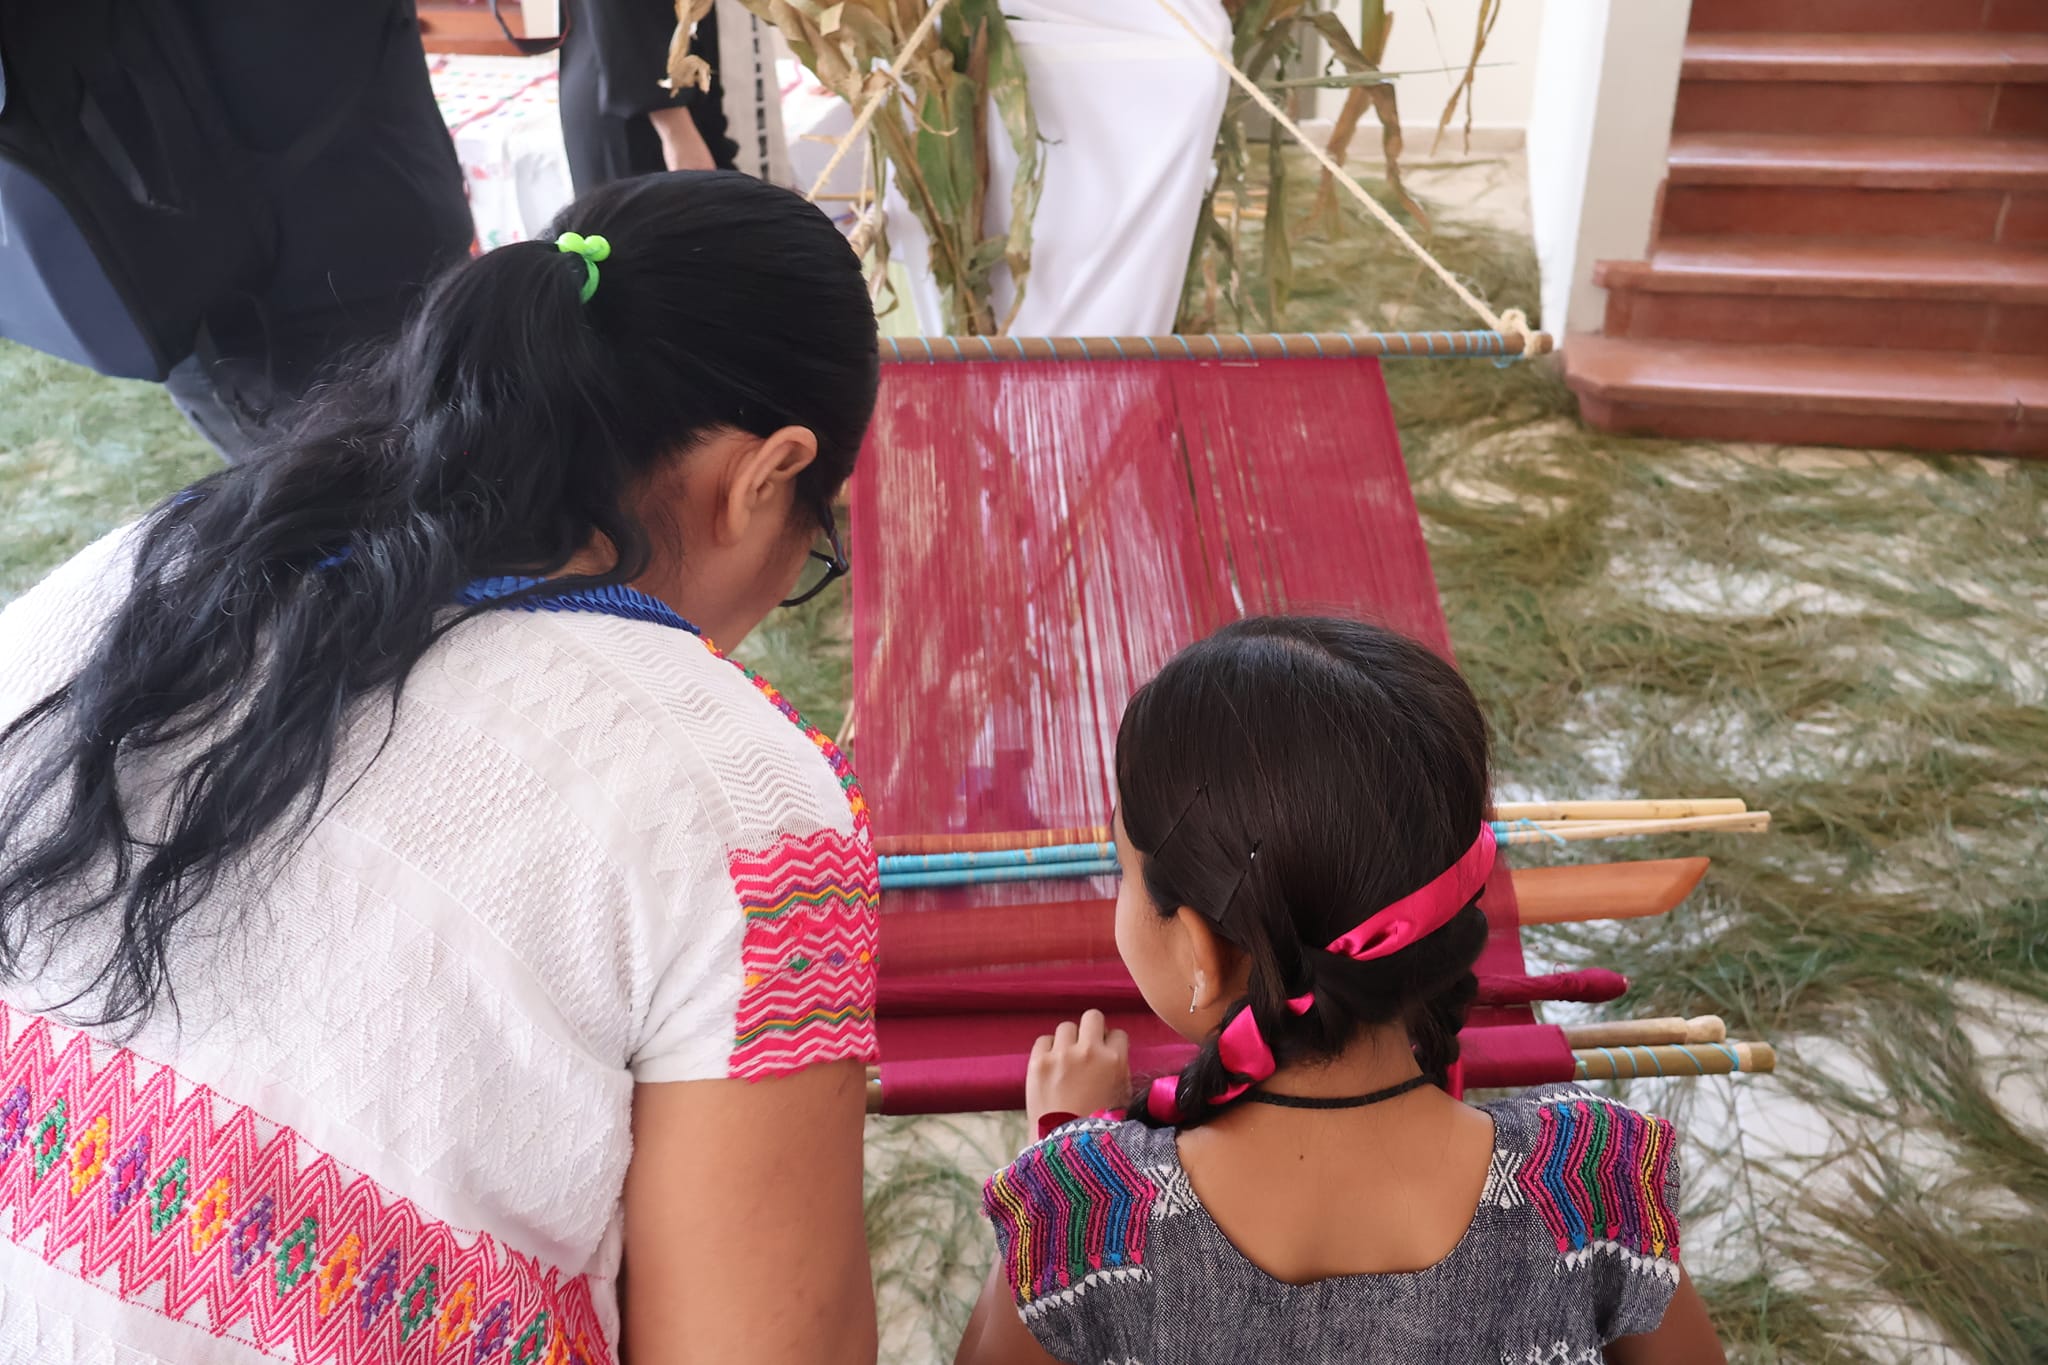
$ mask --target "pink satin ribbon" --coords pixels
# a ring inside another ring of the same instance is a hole
[[[1420,940],[1448,923],[1481,890],[1496,860],[1496,842],[1490,826],[1484,825],[1465,853],[1445,871],[1414,892],[1380,910],[1328,945],[1328,950],[1362,962],[1388,956]],[[1277,1063],[1250,1009],[1241,1009],[1219,1034],[1218,1055],[1227,1070],[1247,1078],[1228,1087],[1216,1097],[1216,1103],[1228,1102],[1276,1073]],[[1151,1082],[1147,1107],[1164,1122],[1175,1122],[1179,1116],[1176,1096],[1179,1076],[1162,1076]],[[1288,1009],[1298,1016],[1306,1013],[1315,1000],[1311,991],[1287,1001]]]

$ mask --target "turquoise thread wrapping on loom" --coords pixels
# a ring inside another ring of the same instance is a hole
[[[1112,843],[1079,843],[1025,849],[927,854],[883,855],[877,860],[882,873],[917,873],[1044,864],[1066,864],[1115,860],[1115,849]]]
[[[1076,879],[1118,871],[1113,843],[1080,843],[1024,849],[926,854],[883,855],[878,860],[883,889],[905,889],[1030,880]],[[1497,836],[1532,831],[1561,846],[1564,839],[1528,820],[1494,821],[1491,827]]]
[[[902,890],[1050,879],[1079,879],[1119,872],[1119,866],[1114,859],[1090,862],[1081,861],[1052,865],[1026,865],[1003,867],[966,868],[923,872],[883,872],[880,879],[883,890]]]

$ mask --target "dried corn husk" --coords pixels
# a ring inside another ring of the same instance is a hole
[[[1426,223],[1425,213],[1401,183],[1402,134],[1394,74],[1380,67],[1393,21],[1385,0],[1361,0],[1359,29],[1355,37],[1325,0],[1224,0],[1233,24],[1233,60],[1246,75],[1276,97],[1294,90],[1328,88],[1348,90],[1326,150],[1341,162],[1366,112],[1372,112],[1380,125],[1388,186],[1410,214]],[[1282,142],[1269,137],[1267,152],[1269,195],[1260,249],[1255,259],[1242,250],[1241,228],[1254,218],[1237,210],[1218,212],[1217,201],[1245,205],[1248,154],[1243,121],[1254,105],[1236,91],[1227,102],[1214,153],[1218,172],[1195,228],[1177,331],[1239,330],[1250,324],[1283,331],[1293,272],[1288,237],[1343,221],[1331,175],[1323,174],[1310,212],[1300,223],[1289,225]],[[1447,127],[1462,97],[1469,126],[1471,85],[1498,12],[1499,0],[1482,0],[1472,51],[1465,73],[1445,110],[1440,128]],[[1280,79],[1277,73],[1311,35],[1321,38],[1329,49],[1325,71],[1312,77]],[[1233,316],[1227,323],[1220,315],[1226,306]]]
[[[779,28],[796,56],[823,84],[859,109],[873,91],[883,90],[884,104],[870,126],[878,163],[882,163],[930,238],[930,269],[940,289],[950,333],[972,335],[997,334],[1008,320],[995,316],[991,288],[997,266],[1007,266],[1021,302],[1029,271],[1031,224],[1042,182],[1037,124],[1030,107],[1023,66],[996,0],[950,0],[932,36],[912,51],[897,71],[887,69],[926,14],[925,0],[843,0],[827,6],[813,0],[743,0],[747,7]],[[991,107],[1019,162],[1006,230],[1000,237],[984,234]],[[878,228],[866,236],[877,263],[886,262],[888,247]]]
[[[662,83],[668,89],[677,91],[692,87],[701,92],[709,92],[712,82],[712,69],[703,58],[692,55],[689,51],[695,27],[712,8],[714,0],[676,0],[677,27],[670,41],[666,64],[667,79]]]

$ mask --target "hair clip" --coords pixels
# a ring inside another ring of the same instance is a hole
[[[586,267],[586,279],[579,293],[579,301],[587,304],[596,292],[599,282],[598,262],[608,259],[611,249],[607,239],[600,235],[585,236],[575,232],[564,232],[554,240],[558,251],[582,256]]]
[[[1163,849],[1185,820],[1196,801],[1206,794],[1208,783],[1204,781],[1198,785],[1167,830],[1154,847],[1154,854]]]
[[[1227,921],[1229,913],[1238,892],[1254,867],[1262,842],[1255,839],[1252,844],[1243,869],[1233,885],[1223,904],[1218,909],[1216,919],[1219,924]]]

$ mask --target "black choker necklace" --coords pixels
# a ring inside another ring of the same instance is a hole
[[[1289,1108],[1320,1110],[1351,1109],[1364,1107],[1393,1099],[1430,1083],[1428,1076],[1418,1075],[1395,1085],[1363,1095],[1332,1097],[1273,1094],[1257,1090],[1248,1091],[1243,1097],[1247,1101]]]

